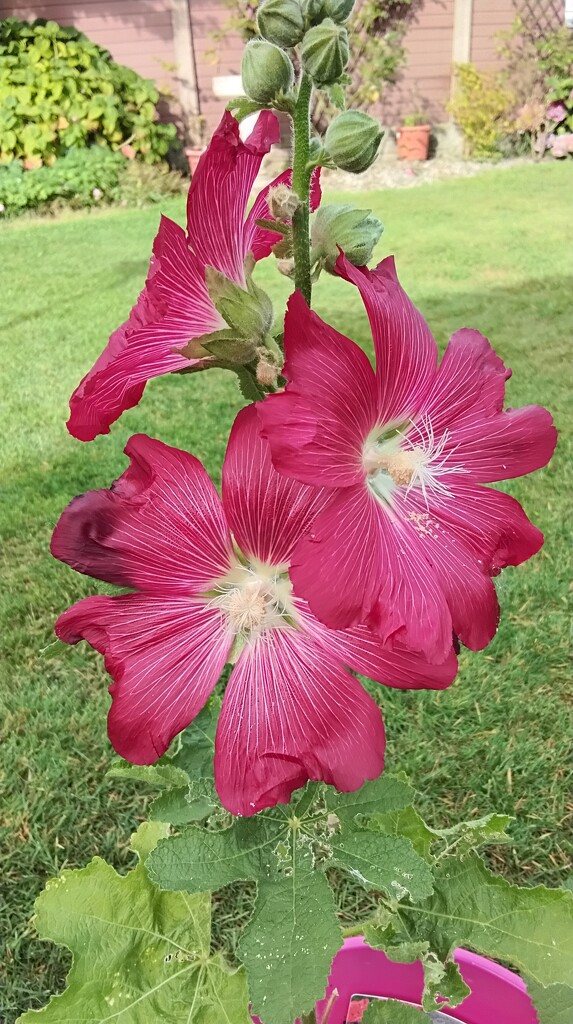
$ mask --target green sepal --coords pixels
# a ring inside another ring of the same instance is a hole
[[[175,766],[169,757],[153,765],[134,765],[117,757],[112,763],[106,774],[107,778],[144,783],[155,788],[169,788],[187,786],[188,780],[185,771]]]
[[[240,122],[253,113],[264,109],[264,105],[246,96],[240,96],[232,99],[228,102],[225,109],[233,114],[236,120]]]
[[[271,328],[274,316],[271,301],[264,291],[254,284],[247,267],[247,290],[242,288],[213,267],[208,266],[205,271],[206,283],[210,297],[218,311],[234,334],[235,338],[256,342],[263,337]]]

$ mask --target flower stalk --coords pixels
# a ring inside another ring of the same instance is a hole
[[[293,251],[295,266],[295,285],[302,293],[306,301],[310,306],[312,289],[311,278],[309,219],[310,184],[312,169],[309,165],[310,159],[310,104],[312,92],[312,80],[307,73],[303,71],[300,81],[297,101],[293,117],[294,152],[293,157],[293,190],[300,200],[300,205],[292,219]]]

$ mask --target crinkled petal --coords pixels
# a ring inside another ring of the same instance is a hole
[[[228,683],[218,726],[215,748],[215,780],[221,802],[232,814],[251,815],[267,807],[288,802],[293,791],[309,779],[325,781],[343,791],[356,791],[366,780],[376,778],[384,767],[384,730],[380,710],[358,681],[309,636],[302,631],[286,628],[275,630],[244,649]]]
[[[544,537],[541,531],[531,523],[518,501],[506,493],[495,489],[469,483],[452,476],[448,479],[451,489],[451,495],[428,494],[427,511],[440,520],[444,527],[458,538],[464,546],[472,552],[486,573],[495,575],[507,565],[518,565],[530,558],[541,549]]]
[[[292,169],[289,168],[278,176],[258,194],[245,222],[244,231],[244,246],[245,252],[251,252],[257,262],[261,259],[269,256],[273,247],[283,236],[279,233],[257,226],[256,219],[272,219],[268,204],[268,194],[270,189],[282,184],[292,187]],[[319,205],[321,200],[320,173],[320,167],[313,172],[311,181],[310,202],[310,208],[313,212]]]
[[[350,489],[345,489],[335,493],[332,499],[314,522],[307,537],[301,540],[294,550],[290,571],[295,594],[305,599],[316,616],[333,629],[348,627],[365,621],[377,605],[381,573],[388,573],[388,566],[383,564],[379,521],[380,515],[377,504],[369,495],[363,485]]]
[[[328,500],[328,494],[320,488],[304,485],[293,479],[279,474],[273,467],[268,444],[261,436],[256,407],[252,405],[239,412],[232,429],[223,466],[222,483],[225,512],[236,541],[242,552],[274,565],[279,565],[288,561],[295,545],[307,532],[311,524]]]
[[[475,330],[463,329],[453,334],[447,346],[432,388],[424,403],[423,414],[431,423],[435,437],[440,437],[446,428],[450,429],[476,416],[482,418],[502,412],[506,381],[511,375],[511,370],[506,368],[485,337]]]
[[[337,273],[357,286],[361,294],[371,325],[376,355],[376,371],[379,391],[380,423],[402,421],[413,416],[420,409],[433,382],[437,366],[437,347],[426,321],[399,284],[393,257],[387,257],[373,270],[363,267],[354,267],[342,253],[336,264]]]
[[[132,463],[110,490],[93,491],[74,499],[62,514],[54,532],[51,546],[52,554],[79,572],[122,586],[128,586],[156,595],[191,594],[206,590],[229,569],[232,545],[220,498],[201,463],[188,453],[171,447],[144,435],[133,435],[125,449]]]
[[[347,630],[331,630],[318,620],[298,600],[297,609],[304,623],[304,628],[328,651],[335,655],[352,670],[387,686],[403,689],[443,689],[449,686],[455,678],[458,668],[457,656],[452,648],[447,658],[439,664],[429,662],[420,654],[412,651],[398,641],[386,642],[369,627],[360,625]]]
[[[244,143],[240,138],[238,122],[229,112],[225,113],[207,149],[200,159],[190,187],[187,205],[187,225],[190,245],[203,264],[214,267],[240,286],[245,284],[244,262],[252,240],[252,233],[244,232],[244,220],[248,201],[263,158],[280,136],[278,121],[275,114],[270,111],[262,111],[251,134]]]
[[[226,662],[233,638],[224,629],[220,612],[188,598],[152,598],[142,595],[131,594],[115,597],[97,596],[84,599],[65,612],[56,623],[57,636],[64,642],[74,644],[83,638],[105,657],[106,669],[115,681],[109,688],[113,701],[108,718],[108,734],[113,747],[121,756],[135,764],[151,764],[164,754],[175,735],[188,726],[202,708],[213,689]]]
[[[491,417],[475,416],[454,425],[443,451],[444,458],[449,458],[449,464],[463,467],[468,476],[468,481],[479,483],[495,482],[525,475],[546,465],[552,457],[557,440],[557,434],[551,414],[541,406],[528,406],[516,409],[509,409]]]
[[[106,348],[71,397],[68,429],[72,435],[83,441],[90,441],[99,434],[109,432],[110,425],[125,411],[138,403],[148,380],[167,373],[187,368],[199,368],[212,362],[211,356],[189,360],[179,352],[190,340],[224,327],[224,323],[210,299],[205,284],[204,270],[189,250],[183,229],[169,219],[162,217],[159,231],[154,242],[152,259],[146,284],[127,322],[113,333]]]
[[[290,298],[285,324],[285,361],[284,373],[288,380],[285,393],[268,398],[257,406],[264,433],[270,444],[274,463],[278,470],[304,482],[327,486],[349,487],[364,479],[362,452],[364,440],[377,422],[376,386],[374,373],[367,357],[354,343],[334,330],[309,309],[299,291]]]

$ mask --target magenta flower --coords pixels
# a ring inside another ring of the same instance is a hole
[[[538,551],[544,539],[512,497],[481,484],[523,475],[547,464],[557,440],[550,413],[538,406],[502,411],[505,381],[510,374],[482,334],[465,328],[453,335],[438,369],[436,344],[427,325],[398,283],[392,258],[386,259],[373,271],[354,267],[340,256],[337,270],[359,287],[370,320],[376,355],[376,371],[355,343],[337,333],[308,308],[300,294],[292,296],[285,324],[286,392],[269,397],[257,407],[277,470],[299,481],[332,488],[332,496],[292,555],[291,574],[295,591],[306,599],[317,618],[336,629],[367,621],[386,639],[394,637],[438,662],[449,653],[453,632],[471,649],[484,648],[496,631],[499,611],[492,579],[504,566],[521,563]]]
[[[562,101],[554,101],[549,104],[546,111],[546,115],[548,119],[556,123],[559,123],[564,120],[567,115],[567,109]]]
[[[66,644],[85,639],[102,654],[113,681],[108,727],[111,743],[122,756],[136,763],[153,763],[202,708],[228,660],[235,663],[224,697],[215,744],[215,780],[221,801],[232,813],[247,815],[284,800],[308,779],[321,779],[350,792],[383,769],[384,732],[380,709],[344,665],[394,687],[446,687],[454,678],[457,665],[453,650],[444,665],[430,665],[398,644],[387,647],[365,627],[329,632],[293,594],[287,570],[293,548],[327,500],[325,492],[283,477],[272,468],[267,444],[261,440],[254,406],[240,412],[232,431],[223,468],[222,502],[201,464],[191,455],[143,435],[132,436],[126,448],[132,464],[110,490],[94,491],[75,499],[63,513],[53,535],[52,553],[78,571],[135,591],[118,596],[89,596],[61,615],[55,631]]]
[[[149,379],[174,371],[203,369],[215,361],[199,341],[191,358],[181,352],[191,341],[227,326],[211,300],[205,281],[205,266],[212,266],[241,287],[246,286],[245,261],[250,253],[256,261],[267,256],[281,235],[256,226],[257,219],[270,217],[267,200],[269,188],[281,182],[291,183],[292,171],[286,171],[260,193],[245,218],[248,200],[264,155],[279,138],[278,121],[271,111],[263,111],[246,142],[240,140],[238,122],[227,111],[201,159],[191,182],[187,205],[187,233],[176,223],[163,216],[156,236],[147,281],[127,321],[111,335],[108,345],[71,397],[68,430],[77,438],[86,442],[109,429],[124,411],[138,404]],[[313,189],[313,207],[320,202],[320,187],[316,176]]]

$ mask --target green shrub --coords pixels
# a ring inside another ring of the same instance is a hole
[[[174,125],[159,123],[156,106],[160,96],[153,83],[132,70],[114,62],[109,53],[72,27],[62,27],[55,22],[38,19],[31,23],[10,18],[0,21],[0,164],[23,158],[28,169],[52,162],[72,148],[107,145],[116,148],[129,143],[137,156],[149,163],[162,160],[175,136]]]
[[[81,209],[114,203],[122,205],[145,205],[182,191],[187,187],[187,181],[180,175],[171,171],[164,165],[151,166],[127,160],[121,154],[106,147],[93,146],[87,149],[73,149],[51,166],[44,166],[26,171],[21,160],[0,167],[0,212],[4,216],[17,215],[25,211],[56,212],[62,208]]]
[[[472,63],[455,65],[456,86],[454,96],[447,106],[463,134],[466,146],[467,155],[483,159],[488,159],[500,154],[500,148],[503,138],[513,131],[511,112],[516,101],[512,92],[507,86],[501,73],[478,70]]]

